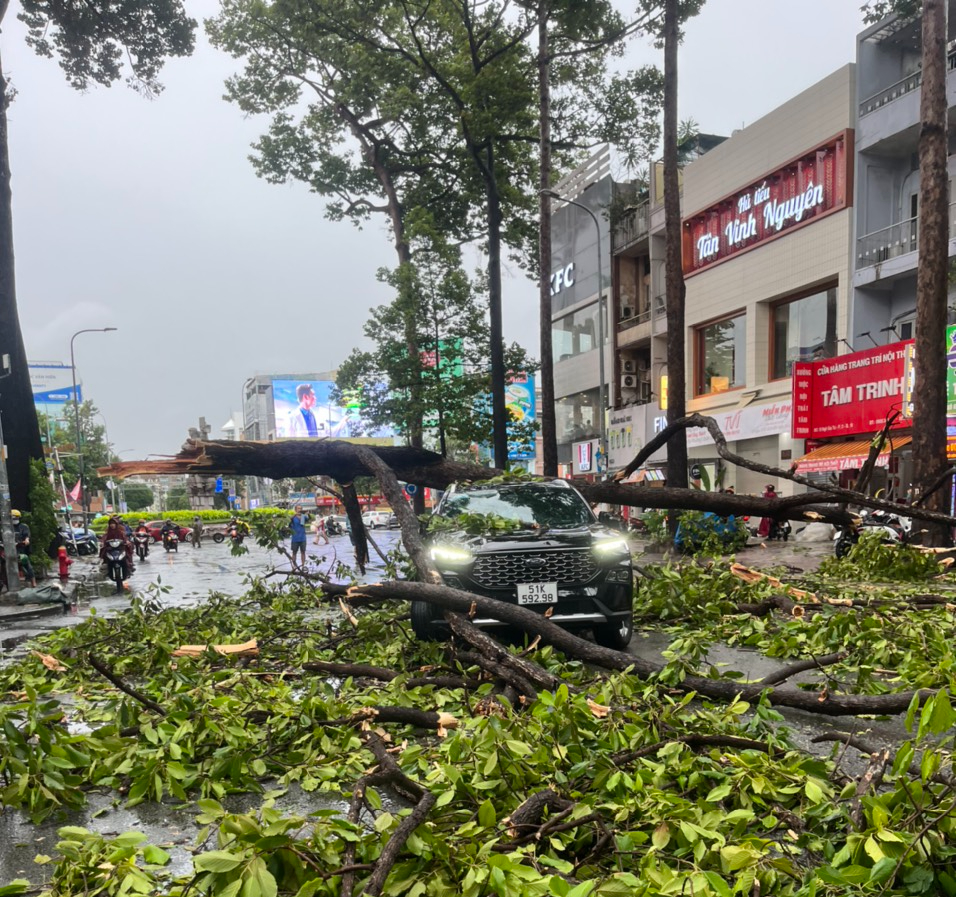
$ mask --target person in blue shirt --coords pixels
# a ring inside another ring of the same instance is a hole
[[[292,561],[293,566],[297,566],[296,559],[297,552],[301,552],[301,565],[304,565],[306,560],[306,538],[307,518],[301,505],[296,505],[294,509],[294,514],[290,522],[291,532],[291,537]]]

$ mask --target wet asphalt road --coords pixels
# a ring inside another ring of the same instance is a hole
[[[142,592],[154,585],[165,589],[160,599],[168,605],[193,604],[201,601],[211,592],[238,596],[246,589],[246,577],[265,575],[274,569],[289,570],[289,561],[279,553],[262,548],[249,540],[247,554],[234,556],[228,543],[215,544],[210,538],[199,549],[187,544],[179,544],[178,551],[166,553],[159,543],[153,543],[146,561],[135,560],[135,570],[128,583],[131,592]],[[75,611],[53,615],[41,614],[31,619],[23,619],[24,608],[0,607],[0,660],[16,652],[26,640],[65,625],[73,625],[88,616],[92,607],[100,615],[115,613],[128,607],[130,593],[116,594],[114,585],[104,579],[97,560],[83,557],[76,559],[71,569],[71,583],[75,584],[79,601]],[[308,564],[315,569],[330,573],[337,563],[353,564],[354,554],[348,535],[332,536],[328,545],[308,545]],[[376,530],[372,537],[383,553],[388,553],[398,542],[398,530]],[[365,579],[372,582],[380,577],[384,566],[380,557],[373,551]]]

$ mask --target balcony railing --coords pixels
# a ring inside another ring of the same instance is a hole
[[[880,264],[886,261],[918,250],[918,218],[910,218],[858,238],[857,245],[857,268],[863,268]],[[949,234],[951,239],[956,236],[956,202],[949,205]]]
[[[864,116],[901,97],[919,88],[922,80],[922,71],[919,70],[903,78],[881,91],[862,101],[859,108],[860,117]],[[956,67],[956,50],[950,49],[947,58],[947,71],[953,71]]]
[[[613,233],[613,248],[623,248],[645,237],[649,231],[649,201],[645,200],[637,206],[627,210],[616,224]]]

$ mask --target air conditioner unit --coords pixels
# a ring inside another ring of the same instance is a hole
[[[621,319],[624,320],[634,317],[634,308],[631,306],[622,306],[621,311]]]
[[[633,374],[623,374],[621,378],[621,385],[622,389],[638,389],[638,378]]]
[[[626,374],[631,374],[636,373],[637,369],[637,363],[632,359],[622,359],[622,372]]]

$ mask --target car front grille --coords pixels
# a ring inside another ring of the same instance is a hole
[[[584,549],[541,552],[504,552],[478,555],[470,576],[476,584],[484,588],[495,589],[509,588],[521,583],[544,582],[556,582],[562,585],[583,584],[592,579],[598,570],[589,550]]]

